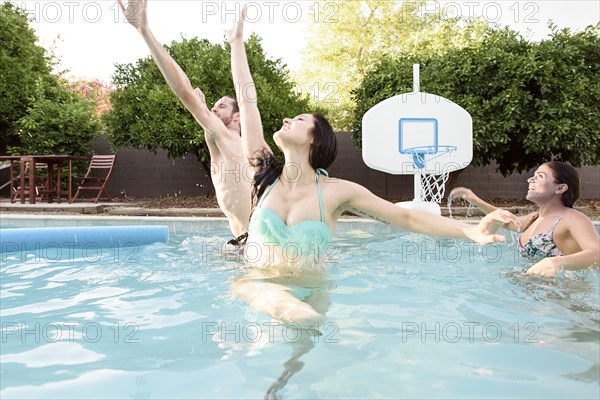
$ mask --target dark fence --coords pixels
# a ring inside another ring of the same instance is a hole
[[[173,161],[168,158],[165,151],[153,152],[131,149],[117,151],[117,158],[112,177],[107,187],[111,194],[118,197],[126,196],[137,197],[214,195],[214,191],[209,175],[195,155],[191,154],[180,160]],[[377,195],[390,199],[411,199],[413,195],[413,176],[405,176],[391,175],[370,169],[363,163],[361,152],[354,147],[350,135],[346,133],[337,133],[339,149],[337,161],[329,168],[331,176],[356,182],[366,187]],[[451,185],[468,187],[484,198],[498,198],[523,199],[527,191],[527,177],[531,176],[531,171],[506,177],[496,172],[494,166],[480,167],[469,166],[462,171]],[[583,199],[600,199],[600,166],[588,166],[579,169],[583,183]],[[104,136],[99,136],[94,149],[96,154],[112,154],[111,147]],[[2,194],[7,195],[7,191],[3,189]],[[3,176],[2,183],[8,179]]]
[[[168,159],[165,151],[152,152],[130,149],[117,151],[117,161],[114,173],[109,184],[109,191],[118,196],[124,195],[138,197],[184,195],[182,196],[213,195],[214,190],[208,174],[194,154],[176,161]],[[354,147],[350,135],[346,133],[337,133],[339,149],[337,161],[328,169],[331,175],[338,178],[351,180],[366,187],[377,195],[392,199],[413,198],[413,176],[396,176],[373,170],[366,166],[362,159],[361,152]],[[467,186],[481,196],[487,198],[504,198],[523,199],[527,191],[527,177],[531,176],[531,171],[506,177],[496,172],[494,166],[480,167],[470,166],[463,170],[452,184],[456,186]],[[582,177],[584,189],[583,199],[600,199],[600,167],[588,166],[578,169]],[[106,139],[100,137],[94,150],[99,154],[112,152]]]

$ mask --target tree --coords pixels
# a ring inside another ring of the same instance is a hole
[[[94,112],[94,117],[99,118],[111,109],[110,97],[110,93],[114,90],[111,83],[108,84],[98,79],[90,79],[80,78],[72,82],[72,90],[81,94],[85,100],[96,104],[96,108]]]
[[[56,60],[41,47],[36,45],[37,38],[31,28],[25,12],[8,2],[1,4],[0,25],[0,64],[2,71],[0,78],[0,129],[2,140],[1,144],[9,154],[64,154],[84,156],[89,155],[94,139],[100,128],[94,113],[97,101],[87,100],[72,87],[68,82],[51,73]]]
[[[15,122],[16,132],[16,145],[7,145],[7,153],[12,155],[35,154],[61,154],[77,156],[89,156],[94,143],[95,138],[100,130],[99,119],[94,115],[97,104],[96,102],[86,100],[80,93],[76,92],[76,88],[65,81],[55,77],[53,85],[49,83],[43,84],[41,78],[30,95],[32,100],[24,115]],[[74,163],[73,168],[75,175],[81,175],[85,170],[85,162],[79,161]],[[67,177],[68,173],[65,169],[62,173],[64,178],[63,185],[67,185]]]
[[[411,65],[416,62],[421,64],[421,90],[448,98],[465,108],[473,117],[474,153],[473,165],[481,166],[496,162],[500,172],[506,175],[514,171],[525,171],[551,159],[566,160],[576,166],[600,164],[600,116],[596,110],[600,101],[600,41],[599,24],[572,35],[569,30],[558,30],[554,26],[551,38],[539,43],[528,43],[517,33],[506,28],[488,32],[483,41],[461,49],[452,49],[441,55],[416,56],[400,58],[386,57],[368,74],[354,93],[357,104],[352,129],[356,146],[361,147],[361,116],[376,103],[394,95],[411,91],[412,73]]]
[[[193,151],[206,166],[210,159],[201,128],[167,85],[151,57],[147,57],[132,64],[117,65],[117,70],[113,77],[116,89],[111,95],[112,110],[106,114],[104,120],[108,126],[109,139],[117,148],[128,147],[140,148],[154,151],[160,148],[167,150],[169,157],[177,159]],[[295,85],[290,79],[282,61],[267,59],[257,36],[252,35],[246,44],[249,63],[255,83],[267,140],[274,150],[271,134],[280,128],[283,117],[296,115],[308,110],[308,99],[295,92]],[[209,106],[224,95],[236,95],[231,77],[230,56],[228,45],[213,44],[206,40],[190,39],[183,38],[180,42],[172,42],[170,46],[164,46],[187,74],[193,86],[201,88]]]
[[[8,151],[12,154],[65,154],[79,156],[88,156],[92,147],[94,140],[100,129],[98,119],[94,117],[96,102],[86,101],[81,94],[76,92],[75,88],[57,79],[54,87],[38,85],[33,94],[34,100],[24,116],[17,121],[19,146],[9,146]]]
[[[0,6],[0,68],[1,72],[0,77],[0,148],[16,140],[17,128],[16,122],[25,115],[33,100],[31,95],[39,85],[44,86],[51,83],[55,78],[52,74],[53,63],[51,58],[42,47],[36,45],[37,38],[29,23],[26,13],[9,2],[3,2]]]
[[[306,27],[307,44],[302,53],[303,57],[301,68],[295,77],[301,86],[315,97],[317,102],[329,109],[328,116],[335,128],[341,130],[347,129],[352,120],[355,105],[350,93],[364,77],[373,64],[383,56],[427,54],[440,54],[451,48],[461,48],[474,41],[480,41],[488,27],[487,23],[477,20],[468,21],[459,17],[451,18],[444,16],[441,10],[424,11],[427,0],[405,1],[375,0],[361,1],[323,1],[311,4],[311,14]]]
[[[553,32],[550,40],[543,41],[532,49],[530,57],[537,61],[535,65],[535,75],[527,84],[534,98],[534,114],[532,119],[523,123],[527,133],[522,139],[526,150],[524,157],[532,156],[539,159],[550,154],[576,165],[600,165],[600,115],[599,111],[600,97],[600,22],[580,32],[573,34],[567,29],[558,30],[555,26],[551,26]],[[507,163],[513,160],[509,156]]]

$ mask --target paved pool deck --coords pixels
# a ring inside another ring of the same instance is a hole
[[[120,216],[152,216],[175,217],[191,217],[195,218],[210,217],[225,217],[219,208],[145,208],[141,204],[112,202],[96,203],[49,203],[41,202],[34,204],[11,203],[7,200],[0,200],[0,214],[26,213],[31,214],[78,214]],[[477,219],[484,215],[479,210],[465,207],[452,207],[452,215],[461,218],[467,217]],[[535,206],[512,206],[505,209],[517,215],[524,215],[535,210]],[[585,213],[594,221],[600,221],[600,211],[595,207],[582,207],[577,209]],[[447,207],[442,207],[442,215],[449,216]]]

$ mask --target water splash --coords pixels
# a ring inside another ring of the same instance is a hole
[[[453,195],[451,192],[448,196],[447,205],[448,212],[450,220],[451,219],[453,219],[452,210],[452,208],[451,208],[453,200],[454,200]]]
[[[454,196],[451,192],[448,197],[447,204],[447,206],[449,218],[454,219],[454,217],[452,213],[452,204],[454,200]],[[466,219],[473,217],[473,210],[476,208],[471,203],[464,199],[462,199],[463,201],[467,203]],[[460,197],[459,200],[461,199]]]

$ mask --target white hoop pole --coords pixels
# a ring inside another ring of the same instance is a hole
[[[414,176],[414,185],[413,183],[414,191],[414,197],[413,202],[421,202],[421,195],[422,191],[421,182],[421,173],[420,169],[416,169]],[[413,92],[417,94],[420,90],[420,64],[413,64]]]
[[[414,189],[414,197],[413,201],[416,202],[421,202],[421,195],[422,191],[421,182],[421,170],[417,169],[414,174],[414,185],[413,183]]]
[[[418,92],[420,91],[420,64],[413,64],[413,92],[417,93]]]
[[[421,172],[418,168],[414,174],[414,197],[413,202],[421,202],[421,194],[422,190],[421,183]],[[413,92],[417,94],[420,90],[420,64],[413,64]]]

